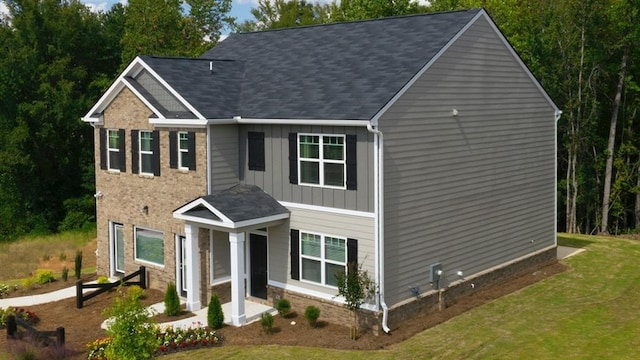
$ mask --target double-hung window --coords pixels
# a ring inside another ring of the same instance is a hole
[[[195,140],[196,142],[195,132],[181,131],[170,131],[169,135],[170,157],[169,155],[170,168],[184,170],[196,170],[196,154]]]
[[[337,286],[336,274],[346,271],[347,254],[346,243],[346,239],[318,234],[304,232],[300,232],[300,246],[301,276],[302,280],[310,281],[324,285]]]
[[[299,166],[298,164],[300,184],[307,185],[317,185],[326,187],[345,188],[346,180],[346,158],[345,135],[325,135],[299,134],[298,140],[299,146]]]
[[[124,129],[108,129],[102,128],[99,130],[100,142],[100,169],[105,170],[124,172],[126,170],[125,161],[125,133]]]
[[[147,174],[153,174],[152,164],[153,162],[153,139],[151,131],[140,131],[139,134],[139,150],[140,148],[139,155],[140,173]]]
[[[108,142],[107,146],[108,156],[108,170],[120,170],[120,161],[121,157],[120,150],[121,145],[120,142],[124,140],[120,138],[119,131],[112,129],[107,130]]]

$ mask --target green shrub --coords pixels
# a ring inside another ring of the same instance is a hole
[[[66,266],[62,268],[62,277],[63,281],[67,282],[68,280],[68,276],[69,270]]]
[[[61,262],[64,261],[66,261],[66,254],[64,253],[60,253],[59,257],[58,257]]]
[[[151,359],[158,345],[157,342],[156,328],[151,322],[150,316],[153,315],[139,301],[128,296],[120,291],[120,296],[116,297],[113,304],[105,310],[104,315],[111,317],[107,329],[107,333],[111,340],[105,351],[106,358],[110,359],[129,360],[134,360]]]
[[[9,293],[9,287],[5,284],[0,284],[0,299],[8,295]]]
[[[291,304],[290,303],[287,299],[282,298],[276,302],[276,308],[279,313],[282,317],[287,317],[289,313],[291,308]]]
[[[76,252],[75,259],[75,271],[74,276],[75,276],[77,280],[79,280],[81,276],[83,254],[81,250],[77,250]]]
[[[207,314],[207,325],[211,328],[216,329],[220,329],[224,324],[224,315],[221,303],[216,292],[211,297],[208,307]]]
[[[25,278],[21,280],[21,284],[23,288],[27,290],[31,290],[35,285],[37,282],[37,278],[35,277],[28,277],[30,278]]]
[[[261,314],[261,325],[263,330],[266,334],[270,334],[272,330],[274,322],[274,318],[270,313],[266,312]]]
[[[55,281],[55,277],[52,270],[41,269],[37,269],[39,270],[36,270],[36,281],[40,284],[44,284],[49,283]]]
[[[99,284],[108,284],[110,282],[108,277],[106,276],[99,276],[96,281],[98,285]]]
[[[127,295],[128,297],[136,300],[140,300],[144,298],[145,294],[145,290],[140,287],[140,286],[136,285],[132,285],[128,287],[127,288]]]
[[[311,327],[315,328],[317,324],[317,319],[319,318],[320,314],[320,309],[317,307],[313,306],[309,305],[311,306],[307,306],[304,315],[305,318],[308,322]]]
[[[45,261],[45,262],[50,260],[50,255],[48,254],[46,254],[42,256],[42,260]]]
[[[169,283],[165,294],[164,303],[165,307],[164,314],[168,316],[176,316],[180,314],[181,310],[180,306],[180,302],[176,287],[174,283]]]

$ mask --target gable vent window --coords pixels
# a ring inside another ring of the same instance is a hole
[[[179,132],[173,131],[169,132],[170,152],[170,168],[185,170],[196,170],[195,132]]]
[[[248,166],[249,170],[260,171],[265,171],[265,153],[264,136],[264,132],[248,132]]]
[[[291,133],[289,137],[290,165],[290,183],[304,185],[353,190],[357,190],[356,181],[356,174],[357,170],[356,161],[356,135],[300,134]]]
[[[124,129],[108,129],[100,128],[100,168],[106,170],[124,172],[126,168],[125,157],[125,133]]]
[[[160,174],[160,158],[159,131],[147,131],[131,130],[132,148],[132,172],[141,174],[159,176]]]

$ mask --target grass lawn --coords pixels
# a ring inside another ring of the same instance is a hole
[[[640,242],[607,237],[559,234],[559,244],[584,248],[588,251],[562,261],[569,266],[569,270],[510,295],[470,311],[447,322],[425,331],[402,343],[383,351],[343,351],[313,348],[270,346],[238,347],[227,346],[180,353],[164,357],[168,360],[183,359],[244,359],[249,358],[272,359],[295,358],[315,359],[340,358],[373,360],[378,359],[640,359]]]
[[[62,256],[69,265],[72,275],[75,254],[76,250],[81,248],[96,237],[96,230],[94,228],[89,230],[64,232],[59,234],[38,236],[27,236],[11,242],[0,242],[0,283],[11,285],[14,283],[19,283],[19,279],[28,277],[30,273],[35,272],[39,267],[40,263],[46,259],[59,260]],[[83,254],[83,263],[95,263],[95,254]]]

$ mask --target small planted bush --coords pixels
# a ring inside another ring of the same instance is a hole
[[[216,292],[211,297],[208,307],[207,314],[207,325],[211,328],[216,329],[220,329],[224,324],[224,315],[221,303]]]
[[[66,282],[68,281],[68,276],[69,270],[66,266],[62,268],[62,280]]]
[[[50,283],[51,282],[55,281],[55,278],[52,270],[43,269],[39,269],[37,270],[36,271],[36,279],[37,283],[42,284]]]
[[[145,290],[140,287],[140,286],[136,285],[132,285],[128,287],[127,288],[127,296],[131,299],[136,300],[140,300],[144,298],[145,294]]]
[[[291,309],[291,305],[289,301],[289,300],[282,298],[276,302],[276,308],[278,312],[281,316],[286,318],[288,315]]]
[[[5,284],[0,284],[0,299],[8,295],[9,293],[9,287]]]
[[[74,271],[75,269],[75,274],[74,274],[77,280],[81,279],[82,262],[83,254],[81,250],[77,250],[76,252],[75,259],[75,266]]]
[[[21,280],[21,284],[23,288],[29,290],[33,289],[33,288],[37,282],[37,278],[35,277],[28,277],[30,278],[25,278]]]
[[[271,334],[274,322],[274,316],[269,313],[266,312],[261,314],[261,324],[263,331],[267,334]]]
[[[312,306],[311,305],[306,308],[304,315],[305,318],[308,322],[311,327],[314,328],[317,326],[317,319],[319,318],[320,314],[320,310],[318,307]]]
[[[96,281],[99,284],[108,284],[109,282],[109,278],[106,276],[99,276]]]
[[[180,314],[181,310],[180,306],[180,302],[175,283],[169,283],[165,294],[164,303],[165,307],[164,314],[167,316],[176,316]]]

